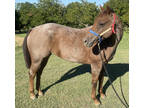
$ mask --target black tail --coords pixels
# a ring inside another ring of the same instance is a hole
[[[30,68],[31,64],[31,60],[29,52],[27,46],[27,38],[29,34],[31,31],[32,30],[29,30],[25,38],[24,37],[23,46],[23,51],[25,62],[27,68]]]

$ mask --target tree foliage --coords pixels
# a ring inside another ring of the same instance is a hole
[[[16,30],[20,30],[21,28],[21,24],[22,26],[20,19],[20,14],[18,10],[15,10],[15,28]]]
[[[80,2],[72,2],[74,3],[70,3],[67,7],[65,15],[66,20],[68,25],[73,25],[73,27],[82,27],[87,26],[93,24],[94,19],[95,17],[98,13],[98,8],[95,4],[86,2],[78,3]]]
[[[40,0],[38,6],[40,7],[37,7],[41,10],[43,18],[44,18],[45,22],[46,23],[53,22],[62,24],[63,22],[63,14],[64,10],[63,6],[59,4],[57,0]]]
[[[87,26],[92,25],[94,21],[95,16],[97,16],[99,12],[99,9],[96,3],[90,3],[86,1],[88,0],[81,0],[81,2],[73,2],[65,6],[58,1],[60,0],[38,0],[40,1],[36,4],[33,4],[28,2],[22,3],[18,3],[16,4],[15,15],[15,20],[16,30],[27,30],[35,26],[40,25],[46,23],[57,23],[73,27],[81,28]],[[129,23],[129,10],[128,12],[129,6],[128,7],[129,0],[109,0],[104,6],[108,5],[112,8],[113,8],[115,12],[119,15],[122,20],[123,24],[128,27]]]
[[[125,27],[129,27],[129,0],[110,0],[106,3],[105,4],[104,6],[109,5],[117,14],[118,16],[119,14],[121,21],[122,19],[123,24]]]

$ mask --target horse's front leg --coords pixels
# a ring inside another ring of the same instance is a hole
[[[99,78],[99,86],[98,90],[100,94],[100,97],[104,99],[105,98],[105,94],[103,92],[103,86],[104,74],[104,68],[103,68],[100,73]]]
[[[92,76],[92,89],[91,96],[94,101],[95,104],[97,105],[101,104],[100,103],[98,99],[96,99],[96,92],[97,82],[99,78],[100,73],[102,69],[102,63],[98,63],[94,64],[91,64]]]

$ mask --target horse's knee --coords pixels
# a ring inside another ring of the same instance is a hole
[[[93,79],[92,78],[92,82],[91,82],[93,86],[96,86],[97,84],[97,80]]]
[[[93,85],[95,83],[97,83],[99,76],[99,74],[97,73],[92,73],[92,81]]]

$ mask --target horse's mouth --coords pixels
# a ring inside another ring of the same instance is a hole
[[[94,43],[92,42],[88,44],[86,44],[86,47],[90,48],[91,47],[92,47]]]

